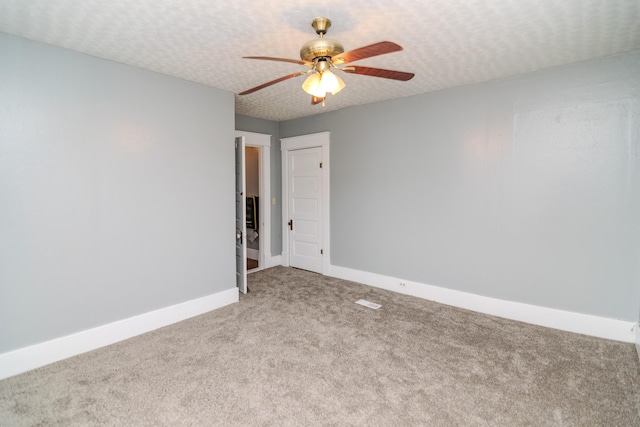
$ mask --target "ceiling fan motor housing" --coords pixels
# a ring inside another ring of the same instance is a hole
[[[306,42],[302,47],[300,51],[300,56],[302,60],[312,62],[315,58],[322,57],[332,57],[344,52],[344,47],[339,42],[322,38],[320,39],[316,39]]]

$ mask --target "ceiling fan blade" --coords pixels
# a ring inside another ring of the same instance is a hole
[[[414,73],[411,73],[399,71],[368,67],[358,66],[351,66],[341,69],[345,72],[353,74],[367,75],[370,76],[390,79],[402,81],[408,81],[414,77]]]
[[[294,59],[282,58],[273,57],[259,56],[245,56],[242,58],[249,59],[267,60],[274,61],[283,62],[294,63],[296,64],[310,66],[314,64],[312,62]]]
[[[332,62],[338,64],[344,64],[380,55],[403,50],[401,46],[395,43],[388,41],[381,42],[338,54],[332,57]]]
[[[310,71],[301,71],[303,72],[299,72],[284,76],[266,83],[260,85],[242,92],[237,95],[246,95],[267,87],[280,82],[308,73]]]
[[[311,106],[312,105],[316,105],[324,102],[326,98],[326,96],[324,97],[320,97],[312,96]]]

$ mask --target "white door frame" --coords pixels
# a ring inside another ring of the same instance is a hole
[[[245,137],[235,137],[235,221],[236,243],[235,247],[236,263],[236,285],[240,293],[245,294],[248,292],[247,283],[247,254],[246,250],[247,246],[246,239],[246,214],[245,181],[246,177],[245,172]]]
[[[284,266],[289,266],[289,246],[287,216],[288,218],[288,168],[288,151],[316,147],[321,147],[322,151],[322,167],[323,171],[322,178],[322,244],[323,253],[321,274],[326,275],[330,273],[330,207],[329,203],[330,197],[330,131],[279,139],[281,142],[282,162],[282,264]]]
[[[252,273],[272,266],[271,247],[271,210],[270,157],[271,135],[235,130],[235,137],[244,137],[246,147],[257,147],[261,148],[259,158],[259,214],[260,218],[259,235],[259,248],[260,256],[258,268],[251,270]]]

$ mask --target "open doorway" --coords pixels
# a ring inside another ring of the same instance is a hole
[[[235,131],[235,136],[243,139],[245,148],[244,153],[244,168],[236,168],[244,170],[244,199],[246,206],[246,225],[245,236],[246,252],[243,260],[238,261],[246,267],[244,275],[273,266],[270,243],[271,221],[270,162],[271,135],[240,131]]]
[[[247,273],[264,266],[261,265],[260,242],[260,234],[262,231],[260,224],[260,216],[261,210],[260,201],[260,161],[261,147],[251,146],[245,146],[245,172],[246,194],[246,222],[247,244],[247,258],[246,262],[247,268]]]

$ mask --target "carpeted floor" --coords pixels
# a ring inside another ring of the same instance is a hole
[[[249,275],[250,294],[241,295],[240,303],[104,348],[0,381],[0,425],[14,426],[99,425],[171,426],[184,425],[407,425],[457,426],[478,425],[505,426],[640,426],[640,367],[633,345],[552,330],[466,311],[411,297],[293,269],[276,267]],[[383,305],[378,311],[353,303],[362,298]]]

